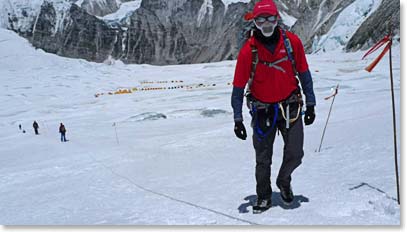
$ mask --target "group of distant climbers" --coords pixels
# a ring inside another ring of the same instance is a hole
[[[61,142],[67,142],[68,140],[66,138],[66,129],[64,124],[62,123],[61,122],[59,128],[59,132],[61,135],[61,139],[60,137]],[[35,134],[38,135],[39,135],[39,126],[37,122],[35,121],[34,121],[32,126],[33,126]],[[19,130],[22,130],[23,133],[25,133],[27,132],[23,129],[21,124],[19,124]]]

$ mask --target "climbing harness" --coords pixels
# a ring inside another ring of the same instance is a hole
[[[277,103],[273,104],[268,104],[257,101],[253,101],[252,104],[252,108],[250,113],[251,113],[254,119],[253,121],[253,125],[252,125],[256,133],[255,133],[257,137],[260,141],[265,138],[269,135],[276,125],[278,114],[279,109]],[[264,132],[260,127],[258,117],[258,110],[265,110],[266,120],[266,126],[269,127],[270,125],[270,121],[268,116],[267,118],[268,112],[268,111],[272,106],[273,108],[274,113],[273,117],[273,121],[270,128],[266,131]]]
[[[290,95],[290,97],[283,101],[276,103],[264,103],[257,100],[251,97],[250,103],[251,107],[250,109],[250,113],[253,117],[252,126],[258,139],[260,141],[269,135],[276,125],[279,115],[279,111],[281,111],[281,117],[285,120],[286,124],[285,128],[289,129],[291,124],[295,122],[299,118],[303,104],[302,96],[298,88],[295,92]],[[266,131],[264,131],[260,128],[258,116],[258,110],[264,110],[266,117],[266,126],[271,128]],[[297,109],[295,116],[291,119],[290,112],[290,108],[294,109],[297,103],[298,104]],[[273,115],[271,127],[270,126],[270,120],[268,112],[271,109],[273,109]]]
[[[282,116],[286,122],[286,127],[288,130],[290,123],[291,123],[295,122],[298,118],[300,114],[301,110],[301,103],[299,103],[299,106],[295,117],[294,118],[290,118],[290,114],[289,107],[290,109],[290,104],[287,104],[286,108],[286,112],[284,113],[283,105],[280,103],[279,102],[279,106],[281,110],[282,114]]]

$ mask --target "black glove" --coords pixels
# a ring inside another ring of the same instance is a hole
[[[305,125],[311,125],[314,121],[315,119],[315,115],[314,106],[307,106],[305,113],[304,121]]]
[[[246,140],[247,135],[245,127],[243,123],[244,122],[235,122],[234,131],[237,137],[243,140]]]

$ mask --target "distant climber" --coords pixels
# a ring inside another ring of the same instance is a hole
[[[33,127],[36,135],[40,134],[39,133],[38,131],[39,127],[38,123],[35,121],[34,120]]]
[[[65,142],[67,141],[65,136],[66,132],[66,129],[63,123],[60,123],[59,132],[61,135],[61,142]]]

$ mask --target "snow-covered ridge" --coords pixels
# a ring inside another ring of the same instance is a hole
[[[9,24],[9,19],[14,20],[14,26],[18,28],[23,32],[31,29],[31,22],[36,18],[40,11],[40,8],[44,0],[2,0],[0,3],[0,28],[7,28]],[[18,19],[18,22],[15,21]]]
[[[249,0],[222,0],[222,1],[226,7],[231,4],[234,3],[241,2],[245,3],[249,3],[251,1]]]
[[[119,9],[115,12],[111,14],[101,17],[104,20],[119,21],[124,18],[128,17],[130,15],[136,10],[140,7],[141,3],[142,0],[134,0],[136,1],[124,2],[126,3],[121,3]]]
[[[0,0],[0,28],[6,28],[10,27],[9,17],[13,20],[12,26],[14,30],[18,30],[22,32],[30,31],[34,28],[35,30],[35,22],[40,12],[42,4],[46,2],[52,3],[57,13],[57,24],[59,29],[67,12],[72,4],[75,4],[81,7],[85,0]],[[120,0],[115,0],[120,9],[113,13],[100,18],[104,20],[120,20],[133,12],[139,8],[142,0],[136,0],[122,3]],[[88,2],[92,6],[99,4],[100,5],[106,4],[106,0],[92,0]]]
[[[42,4],[46,2],[52,3],[56,12],[57,16],[56,26],[55,31],[61,26],[66,13],[70,7],[72,3],[68,0],[2,0],[0,3],[0,27],[3,28],[12,27],[12,29],[17,30],[21,32],[25,32],[30,31],[35,29],[35,22],[40,12]],[[11,19],[11,23],[8,21]]]
[[[202,21],[208,13],[210,23],[211,21],[211,17],[213,14],[213,5],[212,0],[204,0],[204,1],[198,13],[197,22],[198,27],[201,25]],[[222,1],[225,6],[225,13],[227,10],[229,5],[233,3],[241,2],[246,3],[250,2],[250,0],[222,0]]]

